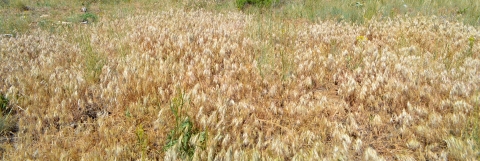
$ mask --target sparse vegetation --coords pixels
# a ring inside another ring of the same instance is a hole
[[[16,130],[16,123],[14,115],[13,117],[13,112],[11,106],[10,108],[9,99],[4,96],[6,95],[1,94],[0,97],[0,135],[2,136],[11,135],[13,131],[14,133]],[[4,140],[6,139],[1,139]]]
[[[243,9],[248,5],[252,5],[258,7],[271,7],[273,4],[278,3],[278,0],[235,0],[237,8],[242,9]]]
[[[166,143],[163,150],[167,151],[169,150],[173,153],[177,153],[182,159],[186,159],[191,160],[195,151],[196,147],[204,148],[207,137],[207,133],[205,131],[199,132],[195,127],[189,116],[185,114],[188,109],[185,109],[187,105],[185,101],[187,101],[183,92],[179,89],[177,89],[178,95],[174,97],[170,106],[170,109],[174,116],[175,123],[175,127],[171,130],[167,137]],[[192,141],[192,137],[197,137]]]
[[[174,0],[61,1],[57,0],[31,1],[3,0],[0,14],[0,132],[0,153],[5,160],[321,160],[480,160],[479,124],[480,120],[480,56],[479,1],[469,0],[452,2],[444,0],[436,1],[330,1],[296,0],[292,1]],[[255,6],[272,2],[273,7]],[[25,10],[15,4],[22,4],[32,9]],[[239,10],[238,2],[249,7]],[[82,6],[88,6],[87,12],[80,11]],[[86,18],[89,24],[81,23]]]

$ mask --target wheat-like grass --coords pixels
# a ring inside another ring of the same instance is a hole
[[[142,158],[172,160],[181,159],[180,143],[164,151],[168,133],[176,126],[175,117],[170,108],[172,101],[184,93],[186,102],[180,111],[193,120],[195,128],[208,133],[204,149],[195,148],[192,158],[196,160],[292,160],[340,159],[345,160],[399,160],[476,159],[479,154],[478,143],[466,136],[470,132],[468,121],[478,107],[480,52],[480,32],[475,28],[436,17],[400,17],[389,20],[372,20],[363,25],[356,25],[326,21],[314,23],[297,20],[281,22],[271,17],[254,17],[237,12],[225,13],[214,13],[202,10],[170,10],[126,17],[124,20],[103,20],[91,26],[75,26],[66,35],[53,35],[40,30],[13,38],[0,38],[0,57],[0,90],[18,106],[19,130],[15,135],[13,143],[2,143],[3,155],[6,159],[75,160],[122,160]],[[192,145],[200,141],[200,135],[195,133],[189,141]],[[469,37],[476,39],[470,50]]]

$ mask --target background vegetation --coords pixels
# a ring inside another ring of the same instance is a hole
[[[439,1],[417,0],[363,0],[359,1],[309,0],[138,0],[90,0],[86,1],[60,0],[0,0],[0,153],[5,160],[134,160],[293,160],[471,160],[480,159],[480,57],[480,1],[472,0]]]

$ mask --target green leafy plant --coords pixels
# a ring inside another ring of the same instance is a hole
[[[100,79],[100,75],[102,71],[102,69],[106,62],[106,59],[103,54],[96,52],[94,48],[91,43],[89,35],[83,35],[77,38],[77,40],[81,47],[84,59],[85,67],[85,76],[86,80],[93,82],[98,82]]]
[[[88,12],[83,14],[80,16],[81,21],[84,22],[96,22],[98,18],[97,15],[96,15],[92,13]]]
[[[282,66],[281,65],[282,71],[282,82],[284,82],[290,77],[291,77],[293,71],[292,68],[293,60],[289,58],[288,54],[283,51],[280,54],[281,58],[281,62]]]
[[[179,148],[174,150],[178,151],[180,155],[184,159],[191,159],[194,153],[197,146],[204,148],[206,143],[207,135],[206,131],[199,132],[194,126],[194,124],[191,120],[189,116],[184,113],[185,101],[185,95],[179,90],[179,92],[175,98],[174,97],[171,103],[170,108],[175,118],[175,126],[170,132],[167,137],[167,140],[164,149],[166,151],[171,148]],[[198,145],[190,143],[191,138],[196,135],[199,136]]]
[[[471,36],[468,38],[468,45],[469,47],[467,52],[469,57],[470,56],[473,54],[473,48],[475,41],[475,37]]]
[[[465,7],[467,8],[458,9],[456,13],[459,14],[466,14],[467,13],[467,9],[470,7]]]
[[[9,99],[7,98],[2,94],[1,96],[0,94],[0,111],[1,109],[0,116],[0,133],[1,135],[5,135],[9,133],[10,132],[14,132],[15,130],[16,123],[12,115],[13,111],[12,110],[9,106]]]
[[[12,109],[8,108],[9,102],[8,98],[7,98],[2,94],[0,97],[0,109],[2,113],[3,114],[7,114],[11,112],[11,110]]]
[[[146,136],[145,132],[143,128],[143,125],[141,125],[137,127],[136,132],[137,140],[137,144],[140,148],[142,153],[142,160],[145,156],[146,158],[148,147],[149,149],[148,144],[147,134]]]

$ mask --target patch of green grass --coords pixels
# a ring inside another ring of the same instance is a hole
[[[43,30],[48,31],[51,33],[53,33],[59,29],[54,25],[53,26],[54,22],[50,20],[41,20],[37,22],[38,27]]]
[[[149,147],[148,146],[148,140],[146,134],[144,130],[143,125],[141,125],[137,127],[136,132],[137,139],[137,143],[140,148],[142,160],[146,157],[147,157],[147,151]]]
[[[89,34],[83,34],[77,38],[77,42],[80,46],[82,51],[85,63],[85,77],[87,81],[95,83],[101,80],[99,77],[102,71],[102,69],[106,62],[106,59],[104,55],[96,51],[91,43]]]
[[[83,14],[80,16],[82,22],[96,22],[98,18],[98,16],[97,15],[93,13],[88,12]]]
[[[226,11],[240,9],[249,14],[262,13],[260,14],[268,13],[277,15],[286,19],[307,19],[313,21],[331,19],[341,22],[364,23],[375,17],[380,18],[392,18],[398,16],[408,15],[412,16],[419,15],[428,16],[435,15],[451,21],[459,21],[476,26],[480,25],[480,1],[473,0],[457,1],[453,2],[448,0],[430,1],[419,0],[421,1],[407,0],[403,1],[385,0],[374,1],[366,0],[320,1],[314,0],[294,0],[290,1],[280,0],[221,0],[213,2],[204,0],[200,1],[188,0],[167,0],[163,1],[145,0],[136,1],[128,0],[84,0],[80,1],[68,0],[64,1],[60,0],[45,0],[37,1],[15,0],[0,0],[0,5],[5,13],[0,15],[0,33],[5,34],[13,34],[24,33],[34,28],[33,24],[44,23],[39,20],[55,22],[63,20],[74,22],[84,21],[93,22],[97,21],[99,17],[109,16],[110,18],[121,17],[139,12],[138,6],[142,6],[140,10],[144,12],[161,10],[167,6],[177,6],[196,9],[203,8],[218,11]],[[91,7],[99,9],[100,13],[80,13],[81,6]],[[38,18],[41,14],[50,16],[47,20]],[[25,16],[29,11],[34,16]]]
[[[9,102],[10,102],[8,98],[6,98],[6,96],[2,94],[0,94],[0,135],[3,136],[7,135],[12,132],[15,132],[16,125],[16,121],[13,115],[13,112]]]
[[[73,14],[65,18],[66,23],[67,22],[70,22],[75,24],[79,24],[81,22],[86,22],[88,23],[97,22],[98,18],[97,14],[89,12],[85,13],[79,14]]]
[[[293,61],[288,54],[289,53],[283,52],[285,51],[280,51],[281,63],[282,75],[282,79],[281,77],[282,82],[284,82],[290,78],[293,72]]]
[[[471,131],[470,136],[469,134],[470,139],[475,140],[473,141],[477,144],[476,145],[474,148],[474,149],[477,153],[477,159],[480,159],[480,94],[477,94],[474,99],[474,104],[473,102],[474,110],[469,118],[469,122],[470,126],[466,126],[472,129],[471,130],[467,129],[467,131]]]
[[[60,0],[47,0],[37,1],[15,0],[1,0],[0,4],[3,6],[0,9],[0,34],[11,34],[15,36],[21,34],[28,33],[33,30],[40,29],[49,31],[53,33],[59,25],[58,21],[64,21],[67,17],[71,17],[72,15],[76,15],[76,11],[79,11],[79,3],[75,1],[68,2],[64,2]]]
[[[84,56],[85,56],[86,72],[87,81],[88,80],[95,82],[101,81],[99,77],[102,71],[101,71],[105,63],[105,58],[101,55],[95,52],[89,52],[87,51]]]
[[[9,106],[9,99],[7,98],[2,94],[1,96],[0,94],[0,109],[2,114],[7,114],[11,112],[11,109],[7,106]]]
[[[467,54],[468,56],[472,56],[473,54],[473,48],[476,40],[474,36],[470,36],[468,39],[468,45]]]
[[[455,1],[455,3],[446,0],[434,1],[419,1],[407,0],[403,1],[385,0],[376,1],[364,0],[323,1],[320,2],[316,0],[295,0],[291,1],[281,1],[278,3],[280,7],[271,8],[270,11],[274,14],[282,15],[282,17],[290,19],[304,18],[313,21],[332,19],[341,22],[364,23],[375,17],[380,18],[392,18],[405,15],[414,16],[418,15],[427,16],[435,15],[450,21],[459,21],[476,26],[480,25],[480,1],[471,0],[467,0],[459,2]],[[238,0],[244,4],[245,0]],[[242,5],[236,5],[240,8]]]
[[[11,34],[15,36],[21,33],[24,33],[29,31],[30,29],[30,25],[32,21],[32,20],[29,15],[20,14],[18,15],[17,15],[9,17],[0,17],[0,34]]]
[[[167,137],[166,144],[165,142],[164,150],[166,151],[172,148],[177,148],[175,149],[182,159],[186,159],[191,160],[197,147],[205,148],[206,141],[208,136],[206,131],[200,131],[196,129],[193,122],[190,118],[186,113],[185,108],[186,104],[186,99],[184,93],[178,88],[178,93],[176,97],[171,101],[170,109],[174,116],[175,120],[175,126],[170,132]],[[193,137],[198,137],[198,140],[196,144],[192,144],[189,140]]]

